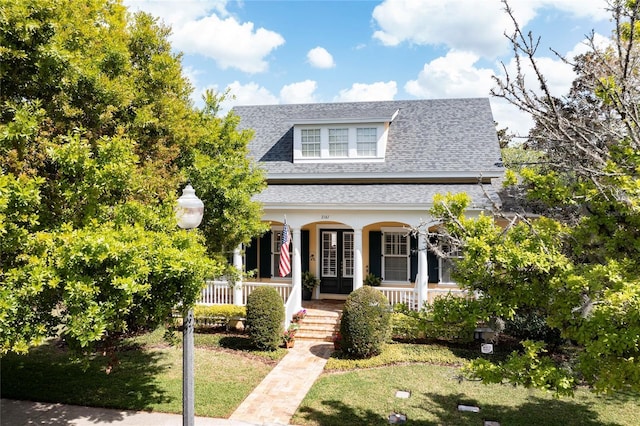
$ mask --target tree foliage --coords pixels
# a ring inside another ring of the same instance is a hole
[[[578,76],[569,94],[563,97],[552,94],[536,63],[537,40],[522,33],[515,19],[516,31],[510,38],[516,56],[517,72],[500,81],[494,93],[533,115],[536,125],[527,144],[539,157],[536,166],[519,168],[517,178],[509,181],[537,210],[502,215],[502,227],[490,215],[468,220],[463,213],[469,201],[463,195],[438,197],[431,213],[443,221],[442,231],[450,243],[462,247],[464,256],[456,265],[456,277],[463,287],[482,293],[487,316],[496,315],[509,319],[522,312],[534,312],[579,348],[574,364],[562,364],[547,356],[541,344],[527,343],[522,354],[515,354],[504,363],[496,364],[486,360],[476,361],[469,366],[475,375],[489,382],[508,381],[526,386],[548,389],[560,394],[570,393],[576,383],[587,383],[599,391],[640,388],[640,151],[638,74],[640,23],[640,4],[634,0],[614,0],[608,3],[615,26],[610,45],[600,48],[593,35],[589,38],[590,52],[575,59],[574,68]],[[525,87],[525,68],[538,76],[539,88]],[[505,0],[506,12],[513,17],[510,7]]]
[[[172,52],[168,37],[171,30],[146,13],[130,15],[119,0],[0,0],[0,244],[0,353],[11,351],[23,352],[45,338],[62,333],[70,345],[84,349],[165,320],[176,303],[193,304],[205,278],[223,273],[226,252],[261,231],[259,207],[250,197],[263,186],[261,173],[245,157],[249,133],[236,131],[237,118],[230,114],[221,118],[210,107],[220,100],[211,92],[203,109],[194,108],[190,99],[192,88],[183,73],[179,55]],[[180,188],[189,178],[206,205],[202,231],[190,232],[177,229],[173,209]]]

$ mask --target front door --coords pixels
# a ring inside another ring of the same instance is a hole
[[[322,230],[320,241],[321,260],[320,289],[320,293],[348,294],[352,292],[353,288],[354,260],[354,235],[353,231],[341,230]]]

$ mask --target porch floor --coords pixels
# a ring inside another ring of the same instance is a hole
[[[307,301],[302,300],[302,308],[309,310],[311,309],[316,310],[334,312],[341,313],[344,306],[344,300],[320,299],[315,299]]]

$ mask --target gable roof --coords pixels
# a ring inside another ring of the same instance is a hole
[[[493,118],[488,98],[471,98],[466,99],[416,100],[367,102],[239,106],[232,109],[240,118],[239,129],[254,129],[255,135],[249,145],[250,155],[266,170],[269,183],[305,181],[312,179],[320,181],[413,182],[443,181],[450,182],[474,182],[481,176],[488,178],[501,176],[504,170],[499,166],[500,152]],[[335,163],[325,162],[297,164],[293,162],[293,125],[306,121],[324,121],[375,118],[392,117],[397,110],[397,115],[390,125],[384,162],[351,162]]]

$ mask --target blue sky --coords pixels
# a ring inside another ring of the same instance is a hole
[[[208,0],[204,1],[140,0],[123,0],[131,11],[144,10],[158,17],[173,29],[170,39],[175,50],[184,53],[183,66],[194,87],[194,101],[199,102],[203,91],[210,88],[222,92],[228,88],[235,97],[224,105],[227,109],[236,105],[475,97],[490,97],[489,91],[494,85],[492,75],[502,76],[502,63],[512,68],[512,53],[504,33],[513,30],[500,0],[363,0],[356,1],[258,0]],[[603,0],[512,0],[509,3],[524,30],[543,37],[539,53],[540,63],[557,95],[565,93],[574,77],[572,70],[549,51],[549,46],[568,57],[585,50],[584,39],[592,30],[607,38],[613,29]],[[499,125],[521,134],[526,133],[530,125],[529,119],[499,99],[491,98],[494,117]]]

